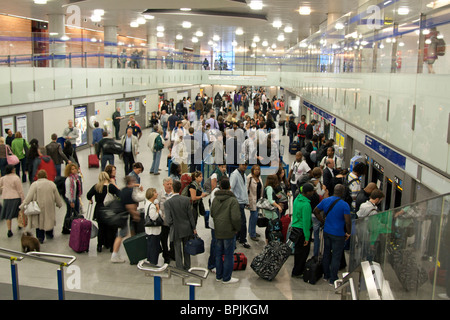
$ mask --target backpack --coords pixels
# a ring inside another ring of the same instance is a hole
[[[163,149],[164,148],[164,144],[162,140],[161,135],[159,135],[155,138],[154,149],[155,151],[159,151]]]
[[[344,183],[345,189],[343,200],[349,204],[350,208],[352,207],[353,198],[351,197],[352,192],[350,188],[350,186],[353,182],[358,181],[359,181],[359,178],[355,178],[349,181],[349,174],[348,174],[345,179],[346,182]]]
[[[181,185],[180,195],[188,196],[187,186],[192,182],[192,179],[191,174],[187,173],[186,173],[182,175],[180,179]]]
[[[299,137],[300,135],[305,136],[306,134],[306,123],[303,124],[299,123],[298,126],[297,130]]]
[[[441,38],[437,38],[437,41],[436,52],[438,56],[443,56],[445,55],[446,45],[445,40]]]
[[[65,196],[65,183],[66,177],[61,176],[57,176],[54,181],[55,184],[59,193],[61,196]]]

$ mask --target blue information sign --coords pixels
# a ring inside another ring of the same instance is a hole
[[[406,161],[406,157],[403,156],[397,152],[393,150],[376,140],[366,135],[365,140],[365,145],[369,147],[390,161],[398,166],[403,169],[405,169]]]

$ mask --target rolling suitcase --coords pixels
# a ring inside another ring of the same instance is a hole
[[[146,233],[140,233],[136,235],[123,240],[123,244],[131,265],[136,265],[139,261],[147,258],[147,237]]]
[[[305,264],[305,268],[303,274],[303,281],[311,284],[315,284],[323,275],[323,268],[322,259],[324,243],[323,236],[323,230],[321,230],[319,235],[320,241],[320,246],[319,255],[318,257],[314,256],[307,260]]]
[[[250,266],[255,272],[258,276],[266,280],[271,281],[274,279],[290,255],[292,250],[284,243],[276,241],[271,241],[263,250],[263,251],[254,258]]]
[[[89,250],[90,239],[91,239],[92,222],[86,219],[82,218],[78,218],[73,220],[71,225],[69,243],[69,247],[73,249],[76,253],[88,252]]]
[[[99,160],[96,154],[90,154],[88,157],[88,168],[99,168]]]

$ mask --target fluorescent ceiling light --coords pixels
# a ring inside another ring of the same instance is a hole
[[[157,32],[157,37],[164,37],[164,33],[162,32]]]
[[[180,8],[181,11],[191,11],[191,8]]]
[[[130,23],[130,27],[136,28],[139,27],[139,23],[135,21],[133,21]]]
[[[165,30],[166,29],[162,26],[159,26],[155,29],[159,32],[164,32]]]
[[[202,37],[203,36],[203,32],[201,31],[197,31],[195,35],[198,37]]]
[[[182,40],[183,38],[184,37],[180,34],[177,34],[176,37],[177,40]]]
[[[409,14],[409,8],[404,7],[400,7],[397,11],[398,14],[401,15],[405,15]]]
[[[235,33],[238,35],[242,35],[244,32],[242,28],[237,28],[239,29],[236,29]]]
[[[279,20],[274,20],[272,24],[274,28],[280,28],[282,26],[282,22]]]
[[[37,4],[46,4],[47,2],[47,0],[34,0],[34,3]]]
[[[286,26],[284,30],[284,32],[289,33],[291,33],[293,30],[294,29],[290,26]]]
[[[311,8],[309,7],[303,6],[299,8],[299,14],[302,15],[310,15],[311,11]]]
[[[191,22],[187,21],[185,21],[182,23],[182,27],[185,28],[191,28],[192,25]]]
[[[253,10],[262,10],[263,6],[263,5],[262,1],[258,0],[252,0],[249,5],[249,7]]]

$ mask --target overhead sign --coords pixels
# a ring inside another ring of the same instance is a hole
[[[406,165],[406,157],[402,155],[388,147],[376,140],[366,135],[365,140],[365,145],[369,147],[390,161],[404,170]]]
[[[329,122],[334,125],[336,125],[336,117],[333,116],[318,108],[312,104],[306,101],[303,101],[303,105],[310,109]]]

